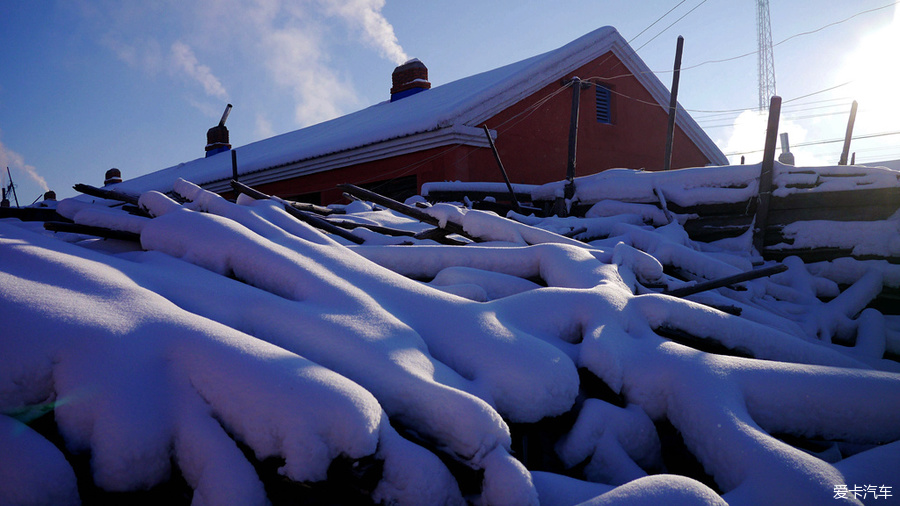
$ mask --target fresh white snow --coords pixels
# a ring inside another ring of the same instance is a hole
[[[866,306],[884,286],[900,287],[898,265],[843,259],[811,265],[791,256],[784,273],[682,298],[658,292],[750,270],[755,259],[744,238],[712,245],[692,242],[676,220],[621,198],[653,188],[681,206],[710,195],[727,203],[756,191],[751,167],[656,175],[641,172],[609,173],[578,189],[598,202],[588,219],[503,216],[446,204],[428,210],[442,221],[452,221],[483,241],[455,247],[414,240],[400,246],[368,233],[365,245],[348,245],[290,217],[277,201],[225,200],[181,179],[171,185],[186,204],[154,191],[142,194],[141,204],[154,218],[134,216],[86,198],[61,201],[57,210],[75,222],[140,233],[140,244],[52,233],[16,220],[0,221],[0,504],[75,504],[80,494],[66,454],[89,454],[93,483],[108,491],[140,490],[162,483],[178,470],[193,490],[196,504],[265,504],[267,491],[242,446],[260,460],[280,458],[279,474],[298,482],[321,482],[336,459],[375,459],[383,464],[370,498],[383,504],[824,504],[834,502],[837,486],[874,485],[883,493],[900,494],[900,366],[884,354],[900,352],[900,322]],[[552,445],[563,467],[553,472],[529,470],[514,447],[516,426],[571,417]],[[711,481],[669,473],[665,459],[668,443],[658,434],[664,424],[673,426]],[[427,226],[357,201],[338,219],[421,232]],[[49,410],[64,446],[59,449],[27,423]],[[461,485],[458,465],[477,476],[476,490]],[[610,390],[602,395],[584,384],[585,374],[594,376]],[[854,242],[852,232],[831,231]]]

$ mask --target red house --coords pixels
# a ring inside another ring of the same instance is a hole
[[[325,204],[340,201],[342,192],[334,187],[341,182],[376,188],[379,192],[401,198],[419,192],[423,183],[443,181],[503,181],[482,126],[487,124],[512,183],[538,184],[565,179],[574,86],[567,83],[575,76],[592,84],[580,87],[580,114],[577,144],[577,176],[618,167],[658,170],[663,169],[670,93],[614,28],[606,26],[548,53],[432,88],[424,65],[415,59],[395,69],[390,99],[385,89],[385,101],[352,114],[236,148],[240,180],[267,193],[293,199]],[[232,170],[231,153],[223,152],[122,183],[124,188],[168,190],[175,177],[183,177],[217,193],[229,193]],[[724,155],[685,111],[678,110],[672,168],[728,164]]]

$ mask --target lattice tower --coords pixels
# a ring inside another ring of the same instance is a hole
[[[771,33],[771,25],[768,0],[757,0],[758,71],[759,95],[759,110],[766,110],[772,96],[776,95],[775,73],[774,66],[774,54]]]

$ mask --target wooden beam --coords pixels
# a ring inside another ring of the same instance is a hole
[[[320,217],[313,214],[296,208],[281,199],[271,197],[237,181],[232,180],[231,185],[234,190],[239,193],[243,193],[257,199],[272,199],[278,201],[283,205],[286,212],[297,219],[321,230],[343,238],[356,244],[362,244],[365,240],[348,231],[333,224]]]
[[[521,212],[521,208],[510,181],[491,136],[486,123],[483,128],[488,140],[491,149],[502,176],[508,189],[510,197],[512,200],[513,210],[516,212]]]
[[[785,271],[789,268],[783,264],[779,264],[768,268],[758,269],[719,279],[701,283],[672,290],[662,292],[663,294],[678,297],[685,297],[697,293],[731,285],[741,282],[769,276]]]
[[[113,190],[102,188],[98,188],[85,184],[74,184],[73,189],[84,194],[100,198],[128,203],[137,206],[139,199],[139,195],[132,194],[117,190]]]
[[[479,240],[466,232],[461,225],[448,221],[442,225],[438,219],[417,208],[405,204],[372,191],[350,184],[341,184],[337,186],[350,194],[356,197],[369,201],[418,220],[444,229],[451,233],[456,234],[474,240]]]

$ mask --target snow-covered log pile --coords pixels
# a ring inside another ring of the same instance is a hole
[[[691,240],[680,225],[637,203],[590,218],[505,217],[444,204],[425,209],[441,223],[453,222],[480,241],[454,247],[407,235],[388,237],[362,227],[354,229],[363,245],[325,235],[288,215],[280,202],[242,198],[234,204],[181,180],[174,186],[184,205],[153,191],[139,198],[149,217],[72,199],[60,202],[58,211],[76,223],[138,234],[140,243],[49,233],[18,221],[0,220],[0,504],[72,504],[93,494],[155,490],[180,482],[196,504],[260,504],[295,501],[318,483],[382,504],[825,504],[836,499],[859,504],[854,488],[887,498],[900,493],[900,324],[867,306],[885,284],[900,286],[900,266],[849,259],[812,265],[790,256],[787,272],[678,299],[663,292],[753,269],[746,236],[709,245]],[[355,201],[339,219],[418,232],[428,228],[396,213]]]
[[[765,258],[780,259],[793,255],[812,261],[849,257],[861,259],[890,259],[900,264],[900,233],[898,213],[900,209],[900,172],[882,167],[847,166],[796,167],[775,162],[772,195],[769,206],[764,253]],[[649,172],[624,169],[611,170],[576,179],[576,192],[570,205],[574,214],[591,217],[621,213],[626,204],[647,204],[676,213],[691,238],[705,242],[740,235],[750,228],[756,214],[761,164],[750,165],[694,168],[660,172]],[[546,205],[563,195],[564,181],[537,187],[532,193],[534,201]]]

